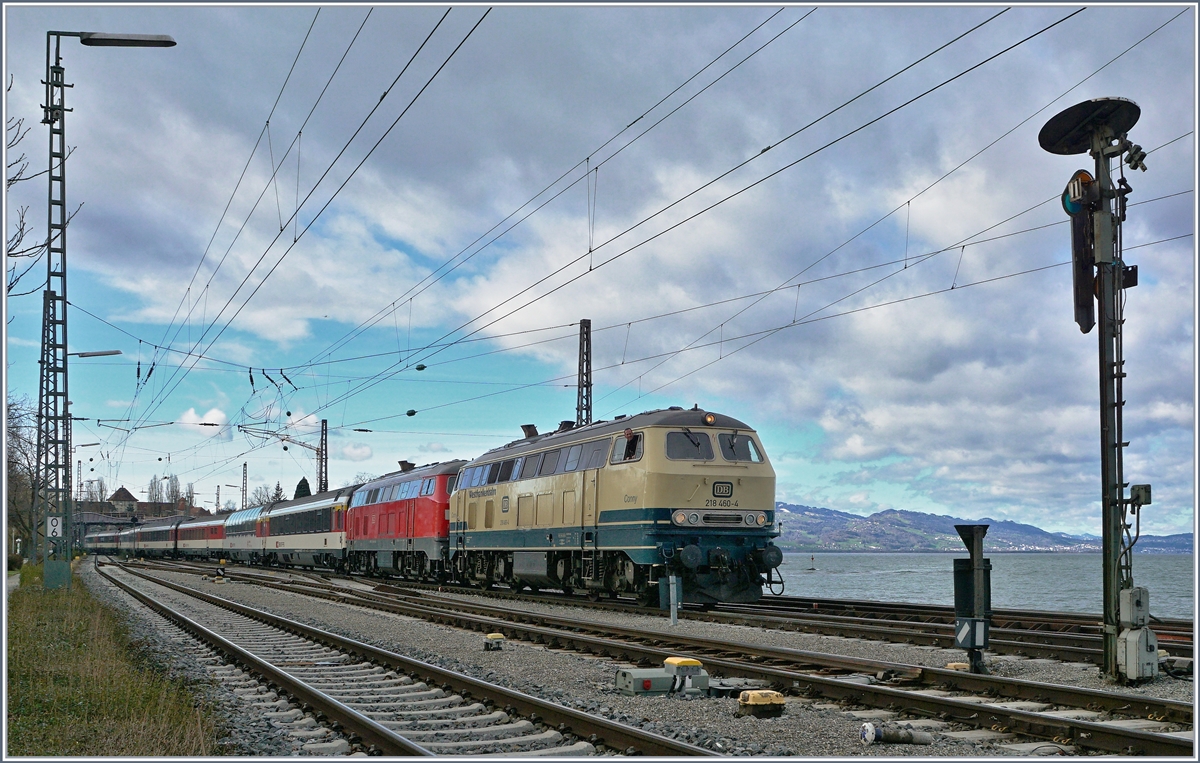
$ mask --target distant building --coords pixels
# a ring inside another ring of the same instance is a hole
[[[138,502],[137,498],[122,485],[107,501],[112,504],[116,510],[126,514],[130,514],[135,513]]]
[[[80,501],[76,503],[76,511],[90,512],[118,517],[125,523],[132,517],[138,522],[154,518],[177,516],[193,517],[200,512],[200,508],[189,504],[187,497],[182,497],[175,501],[153,502],[139,501],[129,490],[122,486],[115,491],[106,501]]]

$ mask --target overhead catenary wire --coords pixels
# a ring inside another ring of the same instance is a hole
[[[911,203],[1024,125],[1078,88],[1182,15],[1186,11],[1180,11],[1139,39],[1059,95],[1003,133],[909,198],[862,229],[856,234],[805,267],[780,285],[785,286],[869,231],[890,217],[902,208],[911,209]],[[743,308],[725,320],[731,320],[755,306],[756,302]],[[1181,136],[1158,147],[1162,148],[1185,136]],[[697,337],[697,342],[713,330],[713,328]],[[601,398],[612,395],[612,391]],[[799,295],[797,292],[797,309]]]
[[[961,287],[960,286],[960,288],[961,288]]]
[[[452,264],[495,231],[545,194],[593,156],[597,154],[738,46],[785,9],[780,8],[646,110],[588,154],[587,160],[581,160],[559,176],[527,201],[490,228],[408,290],[337,340],[332,345],[313,356],[310,362],[329,355],[356,338],[396,308],[406,297],[410,300],[453,272],[522,222],[573,187],[578,180],[561,189],[460,262]],[[680,105],[685,105],[779,37],[781,31]],[[623,150],[663,121],[664,117],[623,146]],[[785,33],[810,14],[787,26]],[[675,113],[681,107],[676,107],[667,116]]]
[[[639,248],[730,200],[850,137],[1025,43],[1054,28],[1085,10],[1081,8],[1004,48],[979,62],[836,138],[712,203],[696,212],[616,254],[595,266],[596,270]],[[551,279],[591,255],[585,252],[554,271],[445,334],[443,338],[463,329]],[[466,336],[471,336],[554,293],[589,273],[585,272],[566,280],[502,315],[470,331]],[[715,178],[602,243],[600,247],[610,243],[712,184]],[[332,405],[370,388],[381,380],[402,371],[394,364],[367,382],[331,401]],[[968,30],[954,40],[960,39],[972,30]],[[794,136],[806,128],[801,128],[788,137]]]
[[[1056,194],[971,236],[969,241],[931,252],[908,256],[906,260],[890,260],[818,277],[795,284],[789,283],[769,289],[748,293],[608,325],[592,327],[595,334],[622,327],[627,327],[623,356],[627,350],[631,326],[709,308],[764,296],[905,262],[911,264],[953,248],[968,247],[1069,224],[1070,220],[1061,220],[982,239],[975,237],[1058,199]],[[437,347],[485,342],[567,328],[576,323],[556,324],[468,339],[452,343],[424,345],[416,350],[432,349]],[[553,337],[435,363],[431,367],[520,350],[552,342],[577,339],[577,331]],[[173,348],[159,348],[188,356],[198,357],[227,367],[222,369],[205,369],[209,372],[220,370],[237,373],[245,371],[252,373],[253,366],[191,353]],[[103,324],[138,342],[149,342],[72,302],[71,306]],[[329,361],[324,366],[394,356],[395,352],[387,351]],[[1190,189],[1129,203],[1129,208],[1194,193]],[[1126,247],[1132,249],[1188,238],[1190,233]],[[413,379],[435,383],[492,384],[485,380],[447,380]],[[280,372],[290,386],[297,387],[285,374],[285,370],[302,371],[309,368],[304,365],[280,367]],[[1190,131],[1146,153],[1149,154],[1189,135]],[[360,374],[331,378],[360,380],[368,377]],[[96,366],[125,364],[96,362]],[[304,388],[317,388],[315,384]]]
[[[281,256],[264,276],[224,325],[208,342],[207,348],[211,348],[232,322],[237,317],[274,271],[292,250],[300,238],[311,228],[340,192],[350,181],[387,136],[391,132],[420,96],[449,62],[491,10],[489,8],[459,43],[386,130],[322,206],[299,234],[296,241],[289,245]],[[305,198],[305,203],[312,196],[333,167],[345,152],[387,95],[387,90],[364,119],[358,128],[332,161]],[[253,267],[227,301],[225,305],[214,319],[210,327],[215,327],[242,287],[246,285],[250,276],[265,257],[280,236],[276,235]],[[389,89],[400,79],[446,17],[444,14],[393,82]],[[170,394],[182,380],[182,377],[166,394]],[[154,405],[146,415],[152,415],[158,405]],[[446,15],[451,11],[447,8]],[[209,333],[206,328],[205,336]],[[298,210],[293,214],[299,214]],[[203,335],[200,341],[204,341]]]

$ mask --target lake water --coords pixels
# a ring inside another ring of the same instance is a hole
[[[781,571],[788,595],[953,605],[953,557],[967,558],[964,554],[920,553],[847,553],[785,554]],[[991,591],[993,608],[1102,613],[1102,556],[1097,553],[993,553],[986,556],[992,562]],[[1136,584],[1149,589],[1151,615],[1165,618],[1194,618],[1194,566],[1192,554],[1135,554],[1132,573]]]

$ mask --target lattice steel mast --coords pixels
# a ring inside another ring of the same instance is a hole
[[[582,426],[592,423],[592,359],[591,336],[591,319],[580,319],[578,374],[577,411],[576,426]]]

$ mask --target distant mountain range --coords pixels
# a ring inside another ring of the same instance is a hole
[[[930,552],[966,550],[954,527],[958,524],[989,524],[983,547],[988,552],[1102,552],[1101,538],[1093,535],[1074,535],[1048,532],[1032,525],[991,519],[965,520],[947,516],[900,510],[886,510],[865,517],[825,508],[795,505],[779,502],[776,506],[777,519],[782,522],[782,535],[775,542],[786,552],[842,551]],[[1141,536],[1134,548],[1135,552],[1152,553],[1193,553],[1193,533],[1162,536]]]

